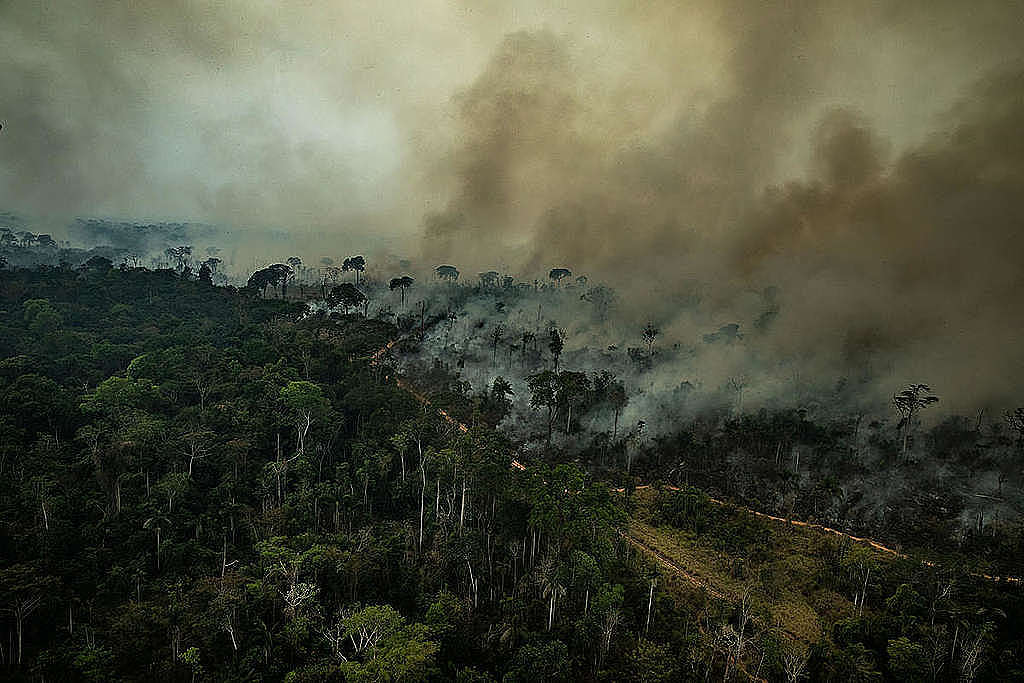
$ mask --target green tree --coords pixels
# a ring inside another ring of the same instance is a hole
[[[668,645],[659,644],[642,638],[630,654],[628,667],[631,677],[639,683],[667,683],[678,679],[678,668],[672,648]]]
[[[503,678],[503,683],[556,683],[570,680],[570,672],[568,652],[567,646],[561,640],[553,640],[549,642],[525,645],[518,650],[512,660],[508,669]]]
[[[422,624],[409,624],[391,605],[371,605],[342,612],[336,621],[323,631],[323,637],[330,645],[335,656],[342,661],[341,669],[347,681],[425,681],[433,666],[438,644],[429,638],[430,629]]]
[[[24,318],[30,332],[41,337],[50,334],[59,330],[63,323],[63,315],[46,299],[29,299],[23,303]]]
[[[329,410],[330,405],[322,390],[317,384],[307,381],[292,381],[280,390],[280,399],[293,418],[296,430],[298,454],[303,456],[305,452],[305,441],[309,431],[316,420],[323,417]]]
[[[915,643],[905,636],[888,641],[887,650],[890,671],[901,681],[914,682],[926,680],[927,664],[924,648],[920,645]]]
[[[366,300],[366,296],[352,284],[347,282],[336,286],[331,289],[327,299],[328,304],[333,307],[340,305],[347,311],[352,308],[357,308],[363,305]]]

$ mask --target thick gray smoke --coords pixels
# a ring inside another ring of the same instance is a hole
[[[534,278],[559,265],[614,283],[620,292],[621,338],[653,318],[667,343],[694,344],[724,324],[739,323],[745,333],[759,320],[757,352],[725,354],[706,371],[721,378],[745,375],[784,391],[794,374],[853,377],[883,394],[908,381],[929,381],[953,410],[1012,401],[1024,361],[1019,303],[1024,185],[1024,48],[1018,38],[1024,7],[1003,1],[753,2],[589,0],[569,3],[424,1],[413,5],[322,1],[284,8],[249,2],[13,2],[0,6],[0,209],[53,217],[55,222],[79,215],[151,220],[192,220],[232,227],[288,230],[306,260],[355,251],[421,252],[420,266],[452,261],[466,273],[496,269]],[[248,241],[279,260],[285,245]]]
[[[1017,297],[1024,279],[1024,67],[996,21],[994,6],[981,6],[979,17],[951,5],[922,8],[876,5],[861,14],[822,2],[778,6],[724,3],[709,20],[717,40],[728,46],[715,87],[708,92],[651,88],[645,72],[597,82],[570,41],[545,31],[509,35],[475,83],[452,100],[459,132],[447,171],[458,180],[447,206],[426,220],[427,252],[435,257],[493,266],[495,246],[500,244],[513,262],[536,274],[564,264],[614,282],[632,304],[634,331],[650,316],[662,325],[668,338],[690,343],[723,324],[740,323],[742,332],[761,320],[756,358],[751,348],[703,371],[720,379],[745,376],[781,392],[801,374],[863,382],[875,400],[909,381],[929,381],[944,393],[946,407],[963,410],[1013,402],[1024,360]],[[925,116],[906,73],[932,74],[933,64],[902,61],[912,54],[943,62],[946,70],[928,103],[936,108]],[[658,25],[679,27],[691,9],[660,8]],[[681,82],[687,77],[686,40],[671,49]],[[881,91],[909,113],[901,122],[873,91]],[[894,34],[911,47],[885,56]],[[851,64],[853,47],[876,52]],[[948,60],[951,54],[971,56],[971,61]],[[961,34],[943,33],[959,21]],[[652,58],[651,70],[668,67]]]

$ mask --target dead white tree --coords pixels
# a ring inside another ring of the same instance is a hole
[[[807,677],[808,661],[808,654],[806,650],[796,646],[787,649],[783,657],[783,666],[786,679],[789,683],[796,683],[802,679]]]

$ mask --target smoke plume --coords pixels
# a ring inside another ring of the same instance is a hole
[[[561,266],[617,286],[624,332],[654,319],[666,339],[690,345],[732,322],[757,336],[758,350],[722,371],[785,381],[772,368],[800,364],[808,372],[852,378],[883,393],[911,381],[929,381],[952,409],[1012,402],[1024,360],[1020,306],[1024,201],[1024,51],[1018,35],[1024,12],[1019,3],[931,1],[669,2],[469,3],[441,0],[391,6],[364,2],[313,2],[291,7],[248,2],[14,2],[0,5],[0,209],[70,220],[76,216],[198,221],[231,227],[287,230],[313,257],[382,244],[427,266],[450,261],[467,273],[497,269],[531,280]]]

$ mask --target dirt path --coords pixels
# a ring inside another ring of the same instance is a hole
[[[623,539],[651,558],[657,563],[688,582],[695,587],[700,589],[717,599],[725,601],[731,601],[727,596],[713,587],[710,583],[691,573],[678,564],[664,552],[649,544],[643,536],[631,529],[627,532],[623,530],[619,532]]]
[[[736,508],[750,515],[793,526],[806,528],[848,539],[854,542],[868,546],[876,550],[901,559],[917,559],[870,538],[857,536],[829,527],[820,524],[785,518],[772,515],[739,505],[735,505]],[[1016,585],[1024,584],[1024,578],[1013,576],[998,576],[975,572],[969,572],[970,576],[987,580],[998,583],[1003,582]],[[708,498],[714,505],[727,506],[726,502],[713,498]],[[918,559],[921,564],[931,567],[938,566],[935,562]],[[671,491],[680,491],[678,487],[667,485],[662,488]],[[651,489],[651,485],[638,485],[634,490]],[[614,491],[623,493],[625,489],[619,488]]]
[[[819,524],[775,516],[740,505],[735,505],[739,510],[754,516],[794,526],[812,529],[820,532],[839,536],[901,559],[913,559],[907,555],[870,538],[855,536],[839,530]],[[693,583],[695,579],[655,549],[645,544],[641,539],[626,535],[628,541],[651,556],[662,565],[670,568],[684,578]],[[998,583],[1021,585],[1024,581],[1021,577],[1011,576],[996,576],[983,573],[969,572],[971,576]],[[423,405],[433,406],[429,399],[415,390],[404,380],[400,378],[396,380],[397,386],[407,392]],[[469,431],[468,427],[440,408],[435,408],[439,416],[447,423],[465,433]],[[397,339],[391,341],[371,356],[371,364],[376,365],[386,358],[387,353],[401,340]],[[513,458],[511,464],[514,469],[526,471],[526,465]],[[710,497],[711,502],[720,506],[726,506],[726,502]],[[708,586],[702,586],[716,597],[723,597]],[[633,490],[650,489],[651,485],[638,485]],[[934,567],[935,563],[924,560],[918,560],[924,565]],[[678,487],[664,486],[664,490],[679,491]],[[624,493],[625,489],[619,488],[615,492]]]

